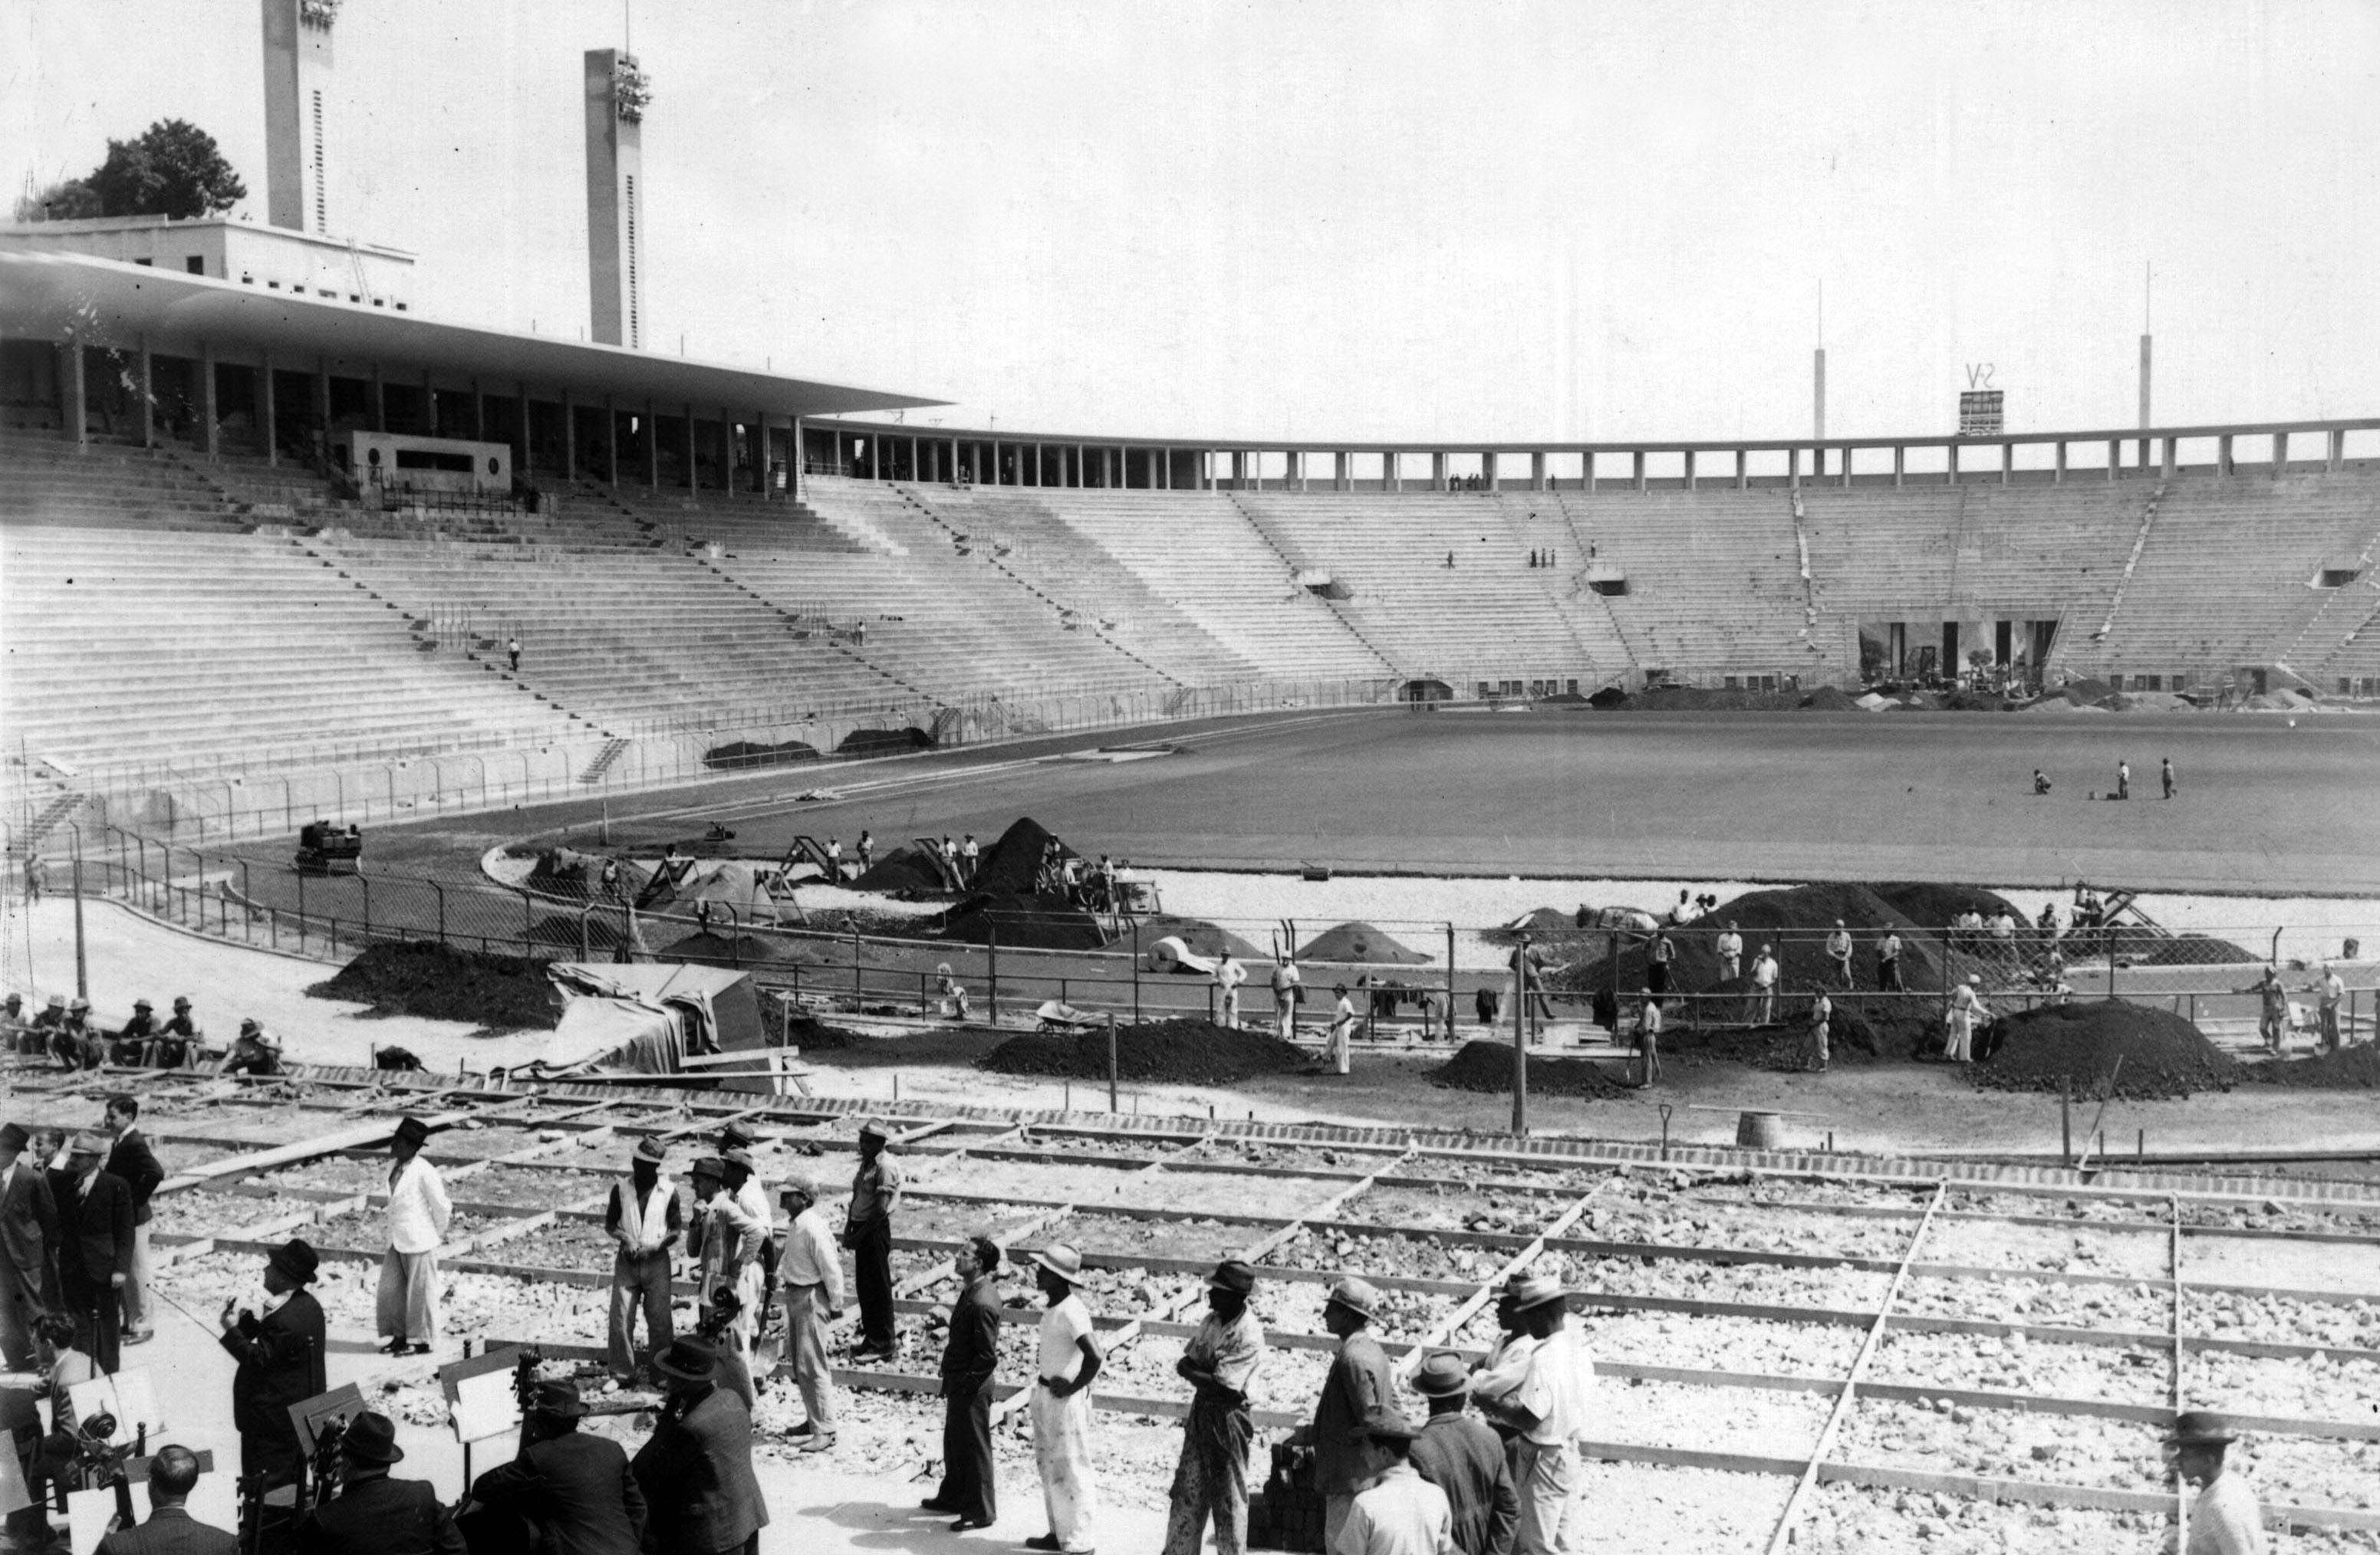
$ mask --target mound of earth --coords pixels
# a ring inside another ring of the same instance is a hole
[[[737,769],[812,762],[821,759],[821,753],[813,746],[804,741],[793,741],[771,744],[737,741],[706,750],[703,758],[704,765],[715,769]]]
[[[1025,948],[1092,951],[1106,946],[1106,935],[1096,917],[1087,910],[1028,896],[986,894],[971,897],[943,918],[943,937],[973,944],[990,944],[996,934],[1000,946]]]
[[[2180,1099],[2204,1091],[2229,1089],[2240,1078],[2240,1065],[2211,1043],[2191,1022],[2169,1011],[2120,1001],[2103,1001],[2037,1008],[1997,1021],[1998,1051],[1973,1067],[1977,1085],[1989,1089],[2056,1093],[2070,1082],[2077,1094],[2100,1095],[2121,1058],[2113,1094],[2128,1100]]]
[[[495,1029],[550,1029],[557,1023],[561,1005],[540,960],[491,955],[428,942],[410,942],[370,946],[330,979],[306,988],[310,996],[363,1003],[376,1015],[402,1015],[462,1021]]]
[[[2117,936],[2120,956],[2134,966],[2190,966],[2252,963],[2260,959],[2256,955],[2233,943],[2204,934],[2191,934],[2150,939],[2125,933]]]
[[[905,727],[895,729],[865,729],[855,730],[839,743],[836,749],[839,755],[861,758],[904,753],[938,748],[933,735],[925,730]]]
[[[1633,703],[1638,709],[1655,711],[1792,711],[1801,705],[1803,693],[1797,691],[1770,692],[1675,686],[1648,687]]]
[[[1324,963],[1378,965],[1412,965],[1427,963],[1429,957],[1412,950],[1368,922],[1352,921],[1339,924],[1316,936],[1298,951],[1299,959]]]
[[[1858,884],[1823,884],[1745,893],[1687,926],[1667,930],[1675,951],[1670,972],[1670,989],[1681,992],[1740,991],[1762,944],[1771,944],[1779,962],[1783,992],[1801,995],[1814,981],[1837,986],[1833,964],[1825,955],[1823,938],[1840,919],[1854,935],[1854,974],[1864,982],[1874,977],[1874,949],[1882,926],[1892,926],[1903,939],[1900,970],[1904,986],[1913,991],[1941,988],[1945,957],[1935,928],[1897,909],[1873,887]],[[1586,958],[1547,974],[1548,987],[1589,993],[1609,990],[1614,973],[1599,947]],[[1617,983],[1624,997],[1644,985],[1648,939],[1624,933],[1619,935]],[[1722,984],[1716,941],[1730,922],[1736,924],[1744,945],[1742,974],[1735,982]],[[1951,969],[1963,976],[1964,958],[1953,960]],[[1795,931],[1791,937],[1778,937],[1779,931]]]
[[[1589,705],[1599,710],[1609,710],[1626,707],[1633,705],[1633,700],[1626,692],[1616,686],[1606,685],[1588,697]]]
[[[1473,1039],[1429,1077],[1434,1086],[1484,1093],[1510,1093],[1512,1088],[1512,1049],[1510,1043]],[[1587,1059],[1531,1057],[1528,1067],[1528,1083],[1531,1095],[1555,1095],[1594,1100],[1633,1095],[1633,1088],[1611,1077],[1600,1066]]]
[[[1272,953],[1257,946],[1244,937],[1207,921],[1160,913],[1137,920],[1137,935],[1124,934],[1110,942],[1110,947],[1130,949],[1135,943],[1144,950],[1164,937],[1180,938],[1191,953],[1212,960],[1226,951],[1244,961],[1270,961]]]
[[[1951,925],[1960,915],[1971,910],[1980,914],[1987,923],[2004,910],[2022,926],[2029,921],[2007,898],[1986,889],[1949,884],[1923,882],[1888,882],[1874,884],[1870,888],[1885,902],[1912,922],[1939,929]]]
[[[1858,704],[1851,694],[1838,687],[1821,686],[1803,698],[1800,705],[1803,710],[1823,711],[1860,711]]]
[[[2380,1088],[2380,1045],[2365,1043],[2303,1057],[2240,1066],[2240,1079],[2244,1081],[2292,1089],[2350,1090]]]
[[[1225,1028],[1203,1020],[1184,1019],[1117,1028],[1117,1074],[1123,1079],[1155,1083],[1228,1084],[1264,1075],[1293,1072],[1311,1067],[1312,1057],[1298,1047],[1260,1033]],[[1002,1073],[1102,1080],[1108,1074],[1108,1040],[1104,1030],[1076,1034],[1022,1034],[1006,1040],[978,1061],[979,1067]]]
[[[903,891],[943,892],[949,889],[936,856],[916,842],[902,844],[878,859],[870,868],[851,883],[854,889],[889,893]]]
[[[1031,817],[1019,817],[979,857],[978,870],[969,885],[973,890],[1001,896],[1028,898],[1034,894],[1046,847],[1055,838]],[[1061,841],[1058,848],[1062,858],[1079,857]]]
[[[606,861],[605,856],[560,848],[540,851],[526,885],[533,892],[572,899],[593,899],[599,893],[601,873]],[[650,870],[625,860],[618,862],[622,893],[632,898],[641,893],[651,876]]]

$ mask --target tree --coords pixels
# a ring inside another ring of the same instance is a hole
[[[14,220],[20,223],[48,220],[67,220],[99,216],[103,213],[100,199],[84,179],[55,181],[36,193],[29,191],[18,198],[14,210]]]
[[[186,219],[218,213],[248,196],[245,185],[222,155],[213,138],[187,121],[159,120],[134,141],[109,140],[106,160],[83,181],[98,198],[102,214],[108,216],[157,215]]]

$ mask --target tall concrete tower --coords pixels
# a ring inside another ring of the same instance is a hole
[[[641,345],[643,254],[640,124],[650,89],[634,56],[621,50],[602,49],[585,53],[584,86],[591,332],[595,342],[636,348]]]
[[[269,223],[286,229],[321,234],[327,230],[325,119],[333,73],[332,29],[340,0],[261,0],[267,143],[266,175]]]

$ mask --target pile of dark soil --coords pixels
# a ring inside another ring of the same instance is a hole
[[[2191,1022],[2166,1010],[2116,1000],[2033,1009],[1998,1022],[1998,1047],[1989,1059],[1973,1066],[1977,1085],[2003,1091],[2057,1092],[2070,1081],[2078,1094],[2100,1095],[2119,1057],[2123,1066],[2113,1093],[2127,1100],[2180,1099],[2204,1091],[2229,1089],[2240,1078],[2239,1064],[2213,1045]]]
[[[1483,1093],[1511,1093],[1512,1075],[1512,1049],[1510,1043],[1473,1039],[1429,1077],[1435,1086]],[[1609,1076],[1601,1067],[1590,1060],[1532,1057],[1528,1068],[1529,1093],[1597,1100],[1633,1095],[1633,1088]]]
[[[1226,1085],[1262,1075],[1295,1072],[1312,1066],[1312,1058],[1300,1048],[1263,1034],[1229,1029],[1202,1020],[1184,1019],[1119,1028],[1116,1036],[1119,1078],[1147,1082]],[[1002,1073],[1099,1079],[1108,1075],[1108,1043],[1104,1030],[1072,1035],[1033,1033],[1010,1037],[978,1060],[980,1067]]]
[[[1874,949],[1882,925],[1893,926],[1904,940],[1900,968],[1904,985],[1912,991],[1941,988],[1945,958],[1934,929],[1897,909],[1874,888],[1859,884],[1824,884],[1746,893],[1691,924],[1667,931],[1675,949],[1670,985],[1674,992],[1742,992],[1762,944],[1771,944],[1780,964],[1782,992],[1800,995],[1813,981],[1835,986],[1833,966],[1824,953],[1824,935],[1841,919],[1855,937],[1854,973],[1864,984],[1875,973]],[[1604,936],[1591,936],[1587,955],[1547,975],[1548,987],[1591,993],[1609,989],[1612,982]],[[1645,984],[1647,940],[1621,934],[1617,982],[1624,998]],[[1720,983],[1716,941],[1731,921],[1744,941],[1742,974],[1734,982]]]
[[[2240,1066],[2239,1078],[2243,1081],[2292,1089],[2350,1090],[2380,1088],[2380,1045],[2365,1043],[2299,1058]]]
[[[855,889],[890,893],[906,891],[939,893],[949,889],[935,856],[915,842],[902,844],[877,860],[874,865],[852,883]]]
[[[1636,697],[1633,705],[1636,710],[1658,711],[1784,711],[1797,709],[1803,696],[1800,691],[1770,692],[1671,686],[1649,688]]]
[[[405,1015],[464,1021],[493,1029],[552,1029],[559,1019],[560,1001],[546,976],[543,961],[482,954],[430,942],[372,945],[328,980],[307,987],[309,995],[367,1004],[376,1015]]]
[[[1803,710],[1821,711],[1860,711],[1858,705],[1850,693],[1837,687],[1822,686],[1802,699],[1800,705]]]
[[[1273,952],[1257,946],[1244,937],[1207,921],[1159,913],[1137,920],[1137,935],[1127,934],[1111,942],[1110,947],[1129,950],[1135,943],[1143,951],[1163,937],[1179,937],[1193,954],[1210,958],[1218,958],[1226,950],[1242,960],[1268,961]]]
[[[1056,899],[1013,895],[988,894],[970,897],[943,918],[941,930],[944,937],[971,944],[990,944],[995,934],[1001,946],[1038,949],[1093,950],[1104,947],[1107,938],[1096,917],[1085,910],[1060,904]]]
[[[1986,693],[1965,691],[1954,691],[1941,697],[1941,706],[1947,710],[1968,712],[2006,712],[2014,710],[2018,704],[2006,698]]]
[[[2029,922],[2004,898],[1989,890],[1958,885],[1925,882],[1888,882],[1876,884],[1871,887],[1877,897],[1912,922],[1936,930],[1949,926],[1961,914],[1971,910],[1980,913],[1987,922],[2005,909],[2022,925]]]
[[[997,896],[1030,897],[1034,892],[1047,844],[1053,836],[1030,817],[1020,817],[979,857],[978,871],[970,884],[975,890]],[[1061,843],[1060,856],[1069,858],[1079,856]]]
[[[1616,686],[1608,685],[1594,693],[1588,699],[1589,705],[1599,710],[1611,710],[1628,707],[1633,705],[1633,700],[1626,692]]]
[[[798,741],[765,744],[738,741],[710,749],[704,754],[703,765],[713,769],[735,769],[798,764],[821,760],[821,754],[813,745]]]
[[[866,729],[855,730],[837,745],[837,753],[845,757],[864,758],[903,753],[937,748],[937,742],[932,735],[925,730],[905,727],[894,730]]]
[[[1315,937],[1298,951],[1300,959],[1316,962],[1372,965],[1411,965],[1427,963],[1429,958],[1404,946],[1373,925],[1359,920],[1340,923]]]

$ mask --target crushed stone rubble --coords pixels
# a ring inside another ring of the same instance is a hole
[[[1599,1198],[1566,1235],[1573,1237],[1667,1246],[1730,1248],[1755,1251],[1897,1260],[1906,1251],[1913,1226],[1894,1222],[1779,1209],[1721,1206],[1695,1201],[1608,1203]]]
[[[2156,1233],[2130,1233],[2094,1228],[2066,1228],[1937,1219],[1929,1227],[1918,1255],[1923,1262],[2014,1270],[2076,1271],[2143,1279],[2165,1279],[2170,1272],[2169,1237]]]
[[[1333,1219],[1366,1221],[1380,1225],[1533,1236],[1567,1211],[1575,1196],[1534,1193],[1505,1187],[1475,1188],[1458,1184],[1375,1186],[1333,1211]]]
[[[2193,1335],[2260,1342],[2307,1344],[2327,1348],[2380,1351],[2380,1305],[2371,1300],[2319,1301],[2186,1286],[2182,1296],[2186,1329]]]
[[[1541,1257],[1532,1272],[1556,1274],[1571,1289],[1733,1304],[1851,1312],[1875,1312],[1889,1286],[1891,1276],[1881,1272],[1839,1267],[1796,1268],[1642,1258],[1598,1258],[1550,1251]]]
[[[2109,1285],[2019,1278],[1983,1281],[1912,1274],[1903,1284],[1896,1313],[2040,1326],[2141,1333],[2164,1332],[2171,1320],[2171,1302],[2168,1288],[2150,1284]]]
[[[1847,1375],[1863,1338],[1861,1331],[1845,1326],[1785,1323],[1749,1319],[1643,1312],[1591,1316],[1583,1325],[1597,1356],[1644,1366],[1833,1380]],[[1496,1342],[1496,1326],[1491,1314],[1483,1311],[1457,1337],[1462,1343],[1483,1349]]]
[[[1793,1482],[1783,1476],[1748,1475],[1696,1468],[1672,1468],[1624,1463],[1590,1463],[1585,1466],[1584,1497],[1589,1508],[1623,1510],[1624,1515],[1595,1515],[1588,1547],[1601,1555],[1687,1555],[1692,1552],[1748,1551],[1762,1549],[1782,1513]]]
[[[1852,1463],[2139,1491],[2157,1491],[2166,1481],[2161,1431],[2155,1427],[2126,1421],[1973,1407],[1942,1398],[1915,1403],[1858,1396],[1830,1456]]]
[[[1828,1395],[1756,1389],[1710,1387],[1661,1381],[1602,1380],[1596,1390],[1594,1435],[1600,1440],[1637,1445],[1768,1456],[1809,1455],[1833,1404]]]
[[[2022,1392],[2064,1398],[2158,1405],[2168,1402],[2172,1360],[2168,1350],[2032,1341],[2021,1333],[2006,1336],[1922,1333],[1888,1330],[1875,1359],[1873,1374],[1877,1380],[1971,1390]]]
[[[1325,1270],[1360,1274],[1476,1283],[1489,1276],[1510,1255],[1451,1245],[1436,1238],[1366,1232],[1347,1226],[1310,1226],[1302,1228],[1266,1255],[1263,1264]]]
[[[494,1168],[447,1183],[451,1199],[460,1201],[541,1211],[565,1207],[605,1192],[607,1185],[590,1175],[509,1166]]]
[[[2269,1358],[2192,1350],[2186,1392],[2196,1406],[2267,1416],[2372,1424],[2380,1423],[2380,1363],[2316,1354],[2308,1357]]]
[[[2168,1530],[2168,1519],[2163,1514],[1994,1503],[1928,1491],[1873,1489],[1836,1482],[1814,1486],[1795,1549],[1815,1555],[1900,1555],[1916,1549],[1940,1555],[2001,1555],[2013,1550],[2153,1550]]]
[[[309,1200],[276,1195],[255,1195],[192,1189],[154,1198],[152,1233],[197,1237],[222,1236],[312,1206]]]
[[[535,1339],[591,1344],[601,1342],[606,1331],[609,1295],[603,1289],[463,1272],[442,1275],[443,1315],[447,1338]],[[261,1300],[260,1258],[219,1253],[178,1261],[159,1273],[160,1289],[193,1314],[211,1320],[228,1297],[250,1303]],[[325,1260],[312,1287],[333,1332],[372,1333],[376,1326],[377,1264]],[[691,1296],[680,1305],[684,1321],[691,1322]]]

